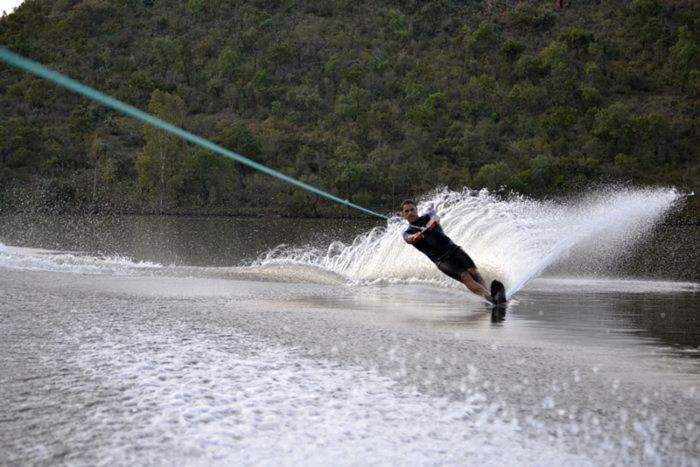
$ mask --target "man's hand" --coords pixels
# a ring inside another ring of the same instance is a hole
[[[422,239],[424,235],[423,232],[418,232],[408,237],[409,243],[413,244],[414,243],[421,240]]]
[[[436,214],[436,216],[433,216],[426,225],[425,229],[429,231],[432,230],[439,222],[439,218]]]

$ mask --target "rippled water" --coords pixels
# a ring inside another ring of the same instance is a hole
[[[602,464],[697,465],[700,368],[696,229],[665,227],[658,223],[677,195],[664,191],[619,193],[602,201],[619,205],[603,209],[594,198],[581,205],[535,205],[517,198],[501,210],[517,235],[502,235],[512,252],[520,241],[524,248],[511,259],[495,246],[470,240],[488,225],[456,222],[473,204],[501,206],[502,200],[471,194],[461,201],[439,192],[432,199],[444,213],[445,230],[470,249],[486,275],[505,277],[514,294],[505,316],[493,315],[487,304],[442,277],[397,238],[401,225],[329,220],[169,218],[151,217],[60,218],[16,216],[0,221],[0,418],[0,462],[21,465],[38,463],[316,465],[417,465],[451,464],[598,465]],[[569,216],[575,228],[548,227],[553,217]],[[538,250],[560,253],[537,260]]]
[[[582,465],[614,464],[685,465],[696,456],[698,402],[694,390],[698,378],[689,362],[653,350],[654,358],[636,348],[645,337],[633,332],[619,312],[574,319],[559,307],[577,302],[579,295],[549,296],[525,292],[504,321],[493,323],[483,303],[425,286],[360,286],[144,275],[138,270],[121,276],[7,269],[0,276],[2,289],[0,343],[0,454],[9,463],[130,464],[211,463],[257,465],[457,464]],[[587,296],[591,309],[612,310],[609,300]],[[601,334],[599,319],[619,335]]]
[[[516,197],[507,201],[485,192],[438,192],[425,198],[421,205],[438,208],[446,231],[473,256],[486,279],[497,278],[505,282],[511,294],[525,287],[512,304],[505,333],[543,339],[608,342],[624,336],[630,344],[657,344],[681,356],[696,356],[700,340],[700,324],[695,303],[700,279],[700,228],[659,224],[682,199],[674,189],[607,189],[569,203],[541,202]],[[413,295],[400,285],[409,284],[438,303],[446,316],[462,313],[464,301],[473,301],[459,284],[446,278],[428,261],[400,240],[401,223],[396,220],[383,226],[371,221],[292,219],[248,219],[129,216],[99,217],[52,217],[16,216],[4,218],[0,226],[0,241],[7,245],[0,252],[0,266],[29,270],[50,270],[79,273],[145,274],[337,284],[374,284],[361,297],[377,297],[376,306],[391,309],[409,308],[401,294]],[[338,306],[346,306],[341,291]],[[544,278],[532,280],[542,270]],[[386,285],[399,285],[395,291]]]
[[[23,341],[10,341],[9,349],[20,361],[2,362],[23,376],[5,383],[3,416],[5,461],[94,462],[128,464],[232,461],[251,465],[268,464],[326,465],[328,461],[342,465],[364,462],[403,463],[410,459],[440,459],[446,463],[460,463],[466,457],[480,464],[492,464],[495,452],[501,461],[553,464],[585,461],[585,457],[572,455],[539,442],[522,440],[517,423],[491,411],[481,412],[488,396],[472,389],[459,402],[427,397],[412,389],[397,387],[391,379],[355,367],[308,359],[287,348],[276,347],[231,329],[216,330],[205,323],[194,329],[173,319],[159,320],[149,314],[139,318],[122,306],[118,316],[102,315],[103,319],[96,323],[93,310],[71,308],[69,322],[51,316],[56,326],[45,338],[39,354],[35,342],[25,340],[37,329],[28,318],[13,333]],[[498,440],[506,436],[514,446],[503,450]],[[26,440],[42,442],[27,451]]]

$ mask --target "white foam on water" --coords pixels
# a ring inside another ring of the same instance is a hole
[[[310,264],[292,264],[283,263],[279,264],[271,264],[246,267],[220,268],[205,268],[215,275],[224,275],[227,273],[232,277],[244,278],[247,277],[258,280],[272,280],[278,282],[308,283],[336,285],[343,284],[347,282],[343,276],[327,269]]]
[[[531,281],[526,285],[526,290],[531,291],[559,293],[579,293],[583,292],[590,293],[652,293],[656,294],[689,292],[694,293],[700,292],[700,283],[690,282],[629,279],[600,278],[588,277],[579,278],[565,277],[541,277]]]
[[[419,214],[431,207],[438,212],[445,232],[471,256],[487,280],[498,278],[505,284],[510,296],[553,264],[573,252],[586,254],[592,257],[613,257],[621,255],[653,229],[673,207],[683,199],[683,195],[673,188],[605,188],[571,201],[539,201],[520,196],[502,197],[484,190],[438,191],[418,201]],[[444,285],[459,286],[439,272],[427,258],[404,242],[401,235],[406,226],[405,221],[395,217],[384,227],[374,229],[357,237],[350,245],[335,241],[326,248],[280,246],[264,254],[253,266],[292,264],[319,267],[341,275],[350,281],[363,283],[382,282],[422,281]]]
[[[684,196],[673,188],[606,188],[568,202],[539,201],[520,196],[501,197],[485,190],[437,191],[419,200],[419,212],[431,208],[437,210],[446,233],[472,257],[487,281],[497,278],[505,284],[510,297],[528,282],[570,255],[603,261],[624,255],[634,243],[646,236]],[[174,275],[185,274],[328,284],[388,284],[421,283],[444,287],[462,288],[459,284],[440,273],[426,257],[403,241],[402,235],[406,222],[396,216],[383,227],[375,228],[358,236],[349,244],[335,241],[325,247],[281,245],[267,252],[251,265],[231,268],[164,267],[155,263],[138,261],[122,256],[93,256],[76,252],[54,251],[0,245],[0,267],[15,269],[56,271],[78,273],[129,275],[159,270]]]
[[[8,246],[0,243],[0,268],[23,270],[51,271],[83,274],[98,274],[127,275],[160,269],[162,266],[156,263],[140,261],[136,261],[124,256],[94,256],[76,252],[56,251]]]
[[[103,334],[98,347],[81,338],[80,365],[90,379],[120,386],[120,402],[124,409],[118,412],[94,410],[85,411],[84,432],[67,434],[63,441],[71,445],[117,429],[119,437],[86,448],[98,451],[99,458],[106,463],[206,463],[248,465],[430,465],[594,465],[586,456],[569,453],[566,448],[528,437],[516,420],[507,417],[505,408],[478,390],[465,389],[464,399],[458,401],[424,395],[415,390],[397,386],[394,381],[361,368],[301,357],[288,349],[268,345],[227,329],[227,336],[216,343],[200,335],[184,341],[166,332],[139,334],[126,338]]]

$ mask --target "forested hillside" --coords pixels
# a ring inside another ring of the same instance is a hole
[[[28,0],[14,13],[0,19],[0,44],[264,164],[375,210],[395,210],[400,199],[440,187],[501,187],[536,197],[562,194],[599,182],[669,185],[688,191],[700,189],[698,112],[700,99],[699,40],[700,2],[692,0],[464,1],[238,0]],[[231,214],[344,215],[345,209],[182,142],[22,72],[0,64],[0,210]]]

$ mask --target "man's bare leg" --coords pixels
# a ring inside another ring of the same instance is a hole
[[[486,288],[486,287],[475,280],[469,272],[463,272],[460,277],[463,284],[473,293],[482,297],[491,302],[493,302],[490,292]]]
[[[483,278],[478,271],[476,267],[468,268],[467,272],[471,275],[474,280],[486,289],[488,290],[488,287],[487,287]]]

